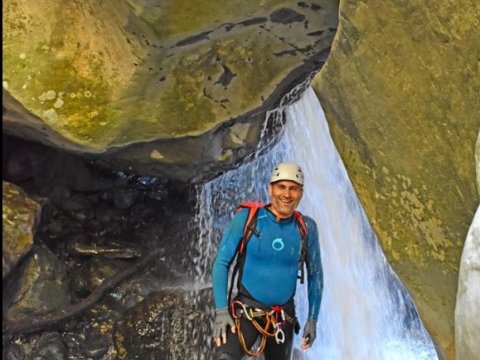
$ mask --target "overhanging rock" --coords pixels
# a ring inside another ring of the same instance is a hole
[[[283,96],[298,84],[306,82],[326,61],[337,25],[338,1],[325,0],[310,2],[285,1],[280,2],[232,1],[227,5],[219,1],[212,1],[208,4],[192,2],[188,10],[173,1],[158,1],[145,5],[139,1],[72,2],[53,1],[47,6],[42,3],[10,1],[4,2],[3,109],[4,129],[7,133],[81,154],[114,168],[126,170],[143,175],[159,176],[187,181],[198,181],[231,167],[253,152],[258,144],[267,111],[277,108]],[[206,11],[211,7],[219,11]]]

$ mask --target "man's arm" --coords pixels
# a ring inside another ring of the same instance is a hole
[[[306,263],[308,279],[308,295],[309,307],[308,318],[304,328],[301,344],[301,348],[304,350],[311,347],[316,337],[316,325],[319,313],[321,300],[323,291],[323,272],[317,226],[314,220],[310,218],[307,218],[308,235],[307,242],[308,246]]]
[[[228,273],[230,265],[234,258],[240,241],[243,234],[244,225],[249,211],[245,209],[237,213],[232,220],[223,236],[218,248],[212,271],[213,292],[215,305],[215,322],[213,326],[213,340],[216,347],[226,343],[228,327],[233,334],[235,331],[235,325],[233,320],[230,315],[227,302]]]
[[[228,273],[230,265],[233,260],[243,233],[244,226],[248,213],[248,209],[243,209],[236,213],[224,234],[218,248],[212,271],[213,294],[216,309],[228,308],[227,299]]]
[[[308,319],[317,320],[318,318],[323,290],[323,271],[320,246],[318,238],[318,233],[317,226],[314,220],[310,218],[307,218],[308,236],[307,241],[308,247],[306,264],[307,268],[308,290],[308,298],[309,304]]]

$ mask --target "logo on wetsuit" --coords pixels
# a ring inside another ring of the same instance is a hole
[[[272,243],[272,247],[275,251],[279,251],[283,250],[285,245],[284,246],[283,239],[281,238],[275,238]]]

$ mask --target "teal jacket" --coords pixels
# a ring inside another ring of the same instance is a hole
[[[260,208],[257,216],[257,234],[253,234],[248,243],[242,277],[242,285],[254,299],[266,305],[283,305],[294,296],[296,290],[298,270],[301,250],[301,237],[294,216],[286,219],[277,220],[275,215],[266,208]],[[216,257],[213,265],[212,276],[215,307],[218,309],[227,307],[227,294],[228,272],[243,234],[244,225],[248,215],[248,209],[243,209],[235,214],[220,243]],[[307,239],[307,254],[306,263],[307,267],[308,297],[309,304],[308,319],[317,320],[323,291],[323,273],[317,227],[315,221],[309,217],[304,216],[304,220],[308,230]]]

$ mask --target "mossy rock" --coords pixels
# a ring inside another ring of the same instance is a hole
[[[474,156],[475,142],[480,125],[478,55],[480,51],[480,38],[476,35],[480,20],[480,7],[479,3],[463,0],[454,3],[442,0],[427,5],[419,0],[383,2],[370,0],[365,2],[346,1],[341,4],[339,28],[327,63],[314,80],[314,87],[325,111],[333,138],[367,214],[389,260],[408,288],[430,333],[444,351],[447,359],[454,359],[454,312],[459,262],[464,241],[478,203]]]
[[[32,199],[19,187],[6,181],[2,181],[2,248],[3,252],[2,257],[2,278],[9,274],[23,256],[29,252],[33,244],[36,224],[42,207],[36,201]]]
[[[55,254],[44,245],[36,246],[19,268],[18,278],[15,283],[9,284],[6,317],[10,320],[17,320],[27,318],[33,315],[42,315],[70,304],[71,298],[65,266],[58,258]]]
[[[337,25],[338,0],[319,0],[311,2],[283,1],[244,1],[220,2],[155,1],[147,5],[140,1],[66,2],[58,0],[47,2],[5,1],[3,22],[4,36],[3,70],[4,128],[9,133],[94,157],[111,166],[145,175],[164,176],[188,181],[213,168],[233,167],[238,160],[252,153],[258,144],[267,111],[279,106],[282,97],[295,86],[308,80],[326,60]]]

